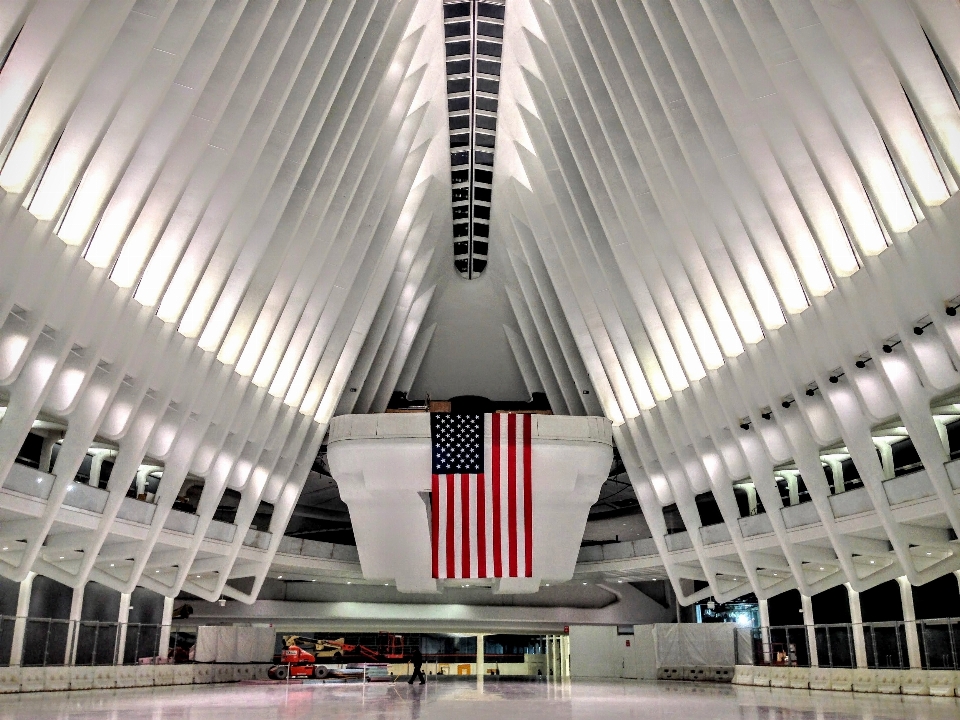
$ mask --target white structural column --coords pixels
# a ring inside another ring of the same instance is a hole
[[[565,678],[570,677],[570,640],[569,635],[564,635],[560,637],[561,655],[561,676]]]
[[[122,665],[124,660],[127,632],[127,626],[129,617],[131,594],[127,593],[121,593],[118,617],[118,627],[117,644],[115,656],[115,664]]]
[[[484,650],[484,633],[478,633],[476,637],[477,646],[476,653],[476,673],[478,678],[481,682],[485,673]]]
[[[916,624],[916,618],[913,600],[912,587],[906,577],[900,576],[897,580],[899,584],[905,627],[905,631],[910,668],[921,668],[920,647]]]
[[[36,573],[30,572],[20,584],[18,598],[11,649],[10,666],[20,666],[22,662],[24,635],[25,637],[26,622],[29,610],[32,586]]]
[[[859,668],[866,668],[867,664],[866,647],[864,629],[862,617],[860,601],[858,592],[854,591],[849,583],[845,584],[847,589],[855,651],[856,665]]]
[[[814,620],[812,605],[812,597],[805,595],[801,595],[803,617],[803,621],[805,628],[810,666],[813,667],[819,667]]]
[[[164,601],[159,641],[159,652],[161,656],[165,658],[169,651],[169,646],[172,618],[174,607],[174,598],[168,597],[164,597]]]
[[[766,599],[759,599],[758,603],[760,616],[761,633],[764,663],[769,664],[771,658],[770,653],[770,629],[768,603]]]
[[[552,636],[548,635],[545,638],[545,649],[546,657],[544,674],[548,680],[551,675],[553,652],[552,644],[553,640]]]
[[[82,612],[83,601],[85,588],[85,584],[76,587],[73,589],[64,662],[67,665],[74,665],[76,661],[77,643]]]

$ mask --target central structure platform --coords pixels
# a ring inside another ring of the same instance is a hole
[[[432,576],[431,510],[432,460],[430,417],[429,413],[392,413],[338,416],[331,421],[327,458],[342,499],[348,505],[363,574],[368,579],[395,583],[399,592],[439,592],[446,582],[488,584],[498,593],[535,593],[543,582],[564,582],[572,577],[588,513],[612,465],[612,425],[606,418],[540,415],[531,416],[533,524],[533,577],[439,581]],[[489,442],[490,427],[487,423],[485,442]]]

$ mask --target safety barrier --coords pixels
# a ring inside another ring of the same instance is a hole
[[[676,680],[702,682],[715,682],[728,683],[732,681],[734,674],[734,667],[696,666],[665,666],[658,668],[657,676],[658,680]]]
[[[24,667],[0,667],[0,694],[28,692],[125,688],[196,684],[224,683],[265,679],[267,666],[258,664],[183,664],[179,665],[75,666]]]
[[[868,693],[878,693],[911,695],[960,696],[960,671],[916,669],[877,669],[823,668],[739,665],[734,669],[732,682],[736,685]]]

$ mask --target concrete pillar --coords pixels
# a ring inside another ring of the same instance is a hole
[[[789,505],[792,506],[799,504],[799,471],[779,471],[786,481],[788,487]]]
[[[757,514],[758,505],[757,502],[757,494],[755,486],[752,484],[744,484],[739,486],[746,492],[748,508],[748,515],[752,516]]]
[[[760,616],[761,636],[762,642],[763,658],[764,664],[769,664],[771,660],[770,633],[770,627],[768,607],[768,601],[765,599],[759,599],[758,604]]]
[[[174,598],[170,597],[165,597],[164,602],[159,641],[159,651],[160,657],[164,658],[168,657],[172,618],[174,607]]]
[[[482,679],[485,674],[484,651],[484,633],[478,633],[476,637],[477,646],[476,657],[476,671],[477,677]]]
[[[838,459],[830,458],[821,458],[830,468],[834,484],[834,495],[845,491],[845,482],[843,476],[842,462]]]
[[[565,678],[570,678],[570,640],[568,635],[563,635],[561,638],[561,676]]]
[[[818,655],[814,625],[815,625],[812,607],[812,598],[805,595],[801,595],[803,618],[803,623],[805,627],[807,642],[809,661],[811,667],[819,667]]]
[[[85,584],[74,588],[73,590],[64,662],[65,665],[72,665],[76,664],[77,642],[79,632],[85,586]]]
[[[115,659],[115,664],[122,665],[124,660],[127,632],[127,625],[129,617],[131,594],[127,593],[121,593],[118,617],[118,628],[117,645]]]
[[[24,580],[20,582],[16,614],[11,647],[10,666],[20,666],[22,662],[24,640],[27,618],[29,611],[33,580],[37,574],[31,571]]]
[[[849,583],[845,583],[848,594],[848,599],[851,617],[852,629],[854,640],[855,658],[857,668],[863,669],[867,668],[867,658],[864,627],[863,625],[859,593],[853,590]]]
[[[899,584],[905,626],[905,630],[910,669],[921,668],[921,662],[919,640],[916,623],[916,618],[913,600],[912,587],[906,577],[900,577],[896,579]]]
[[[105,460],[115,457],[116,452],[111,450],[101,450],[94,452],[92,459],[88,484],[93,487],[99,487],[99,483],[103,464]]]
[[[56,433],[52,433],[44,437],[42,444],[39,462],[39,468],[40,472],[49,473],[51,468],[52,456],[53,449],[57,442],[59,437]]]
[[[874,438],[874,443],[878,449],[880,455],[880,459],[883,472],[884,480],[889,480],[895,478],[895,469],[891,444]]]

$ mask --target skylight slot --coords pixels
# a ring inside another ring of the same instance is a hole
[[[466,280],[478,277],[486,267],[488,246],[492,175],[496,140],[498,102],[505,9],[505,0],[447,0],[443,6],[447,67],[447,85],[451,156],[452,208],[455,268]]]

